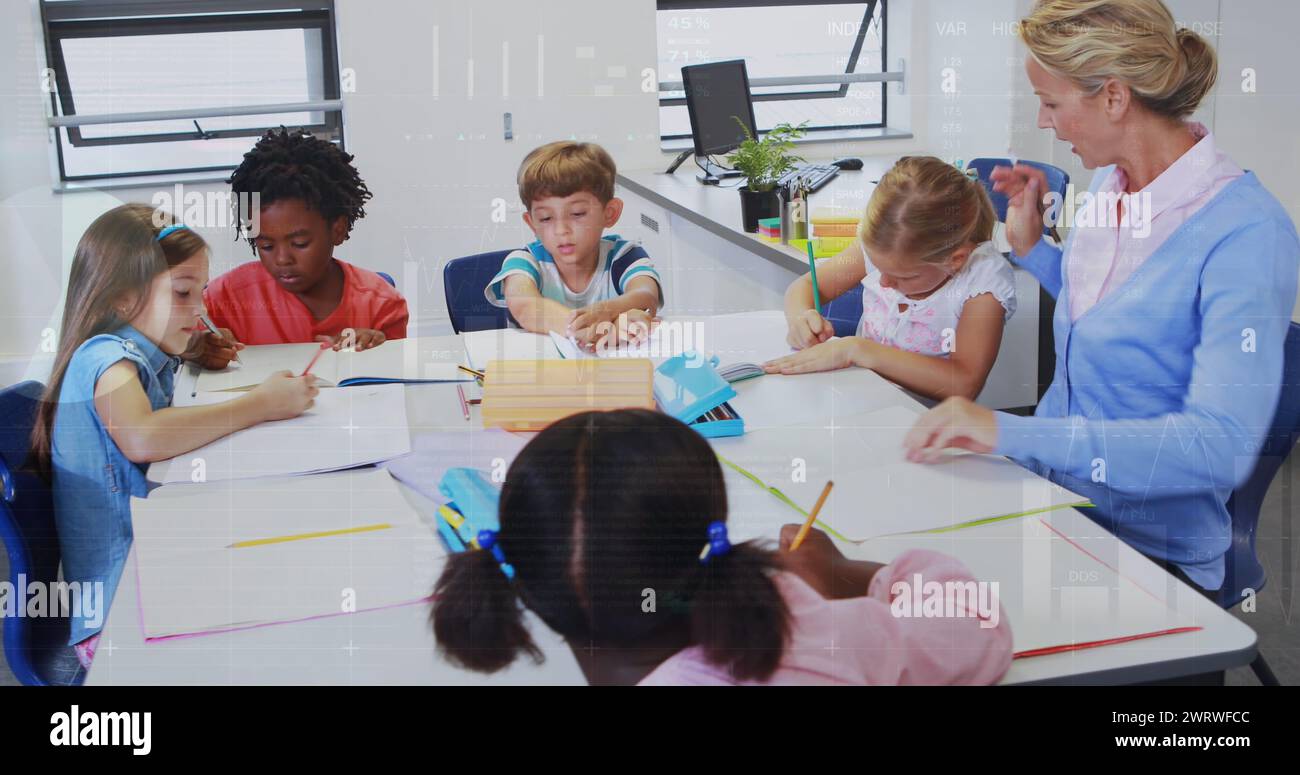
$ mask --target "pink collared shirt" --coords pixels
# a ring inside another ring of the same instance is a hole
[[[1081,215],[1076,215],[1074,237],[1066,268],[1069,284],[1069,308],[1072,320],[1076,320],[1108,295],[1116,291],[1185,222],[1230,182],[1243,174],[1242,170],[1217,148],[1213,136],[1203,124],[1188,121],[1187,128],[1199,141],[1137,194],[1124,194],[1128,183],[1126,172],[1116,166],[1098,188],[1093,201],[1111,203],[1097,206],[1089,225],[1080,225]],[[1117,220],[1116,197],[1123,203],[1123,218]]]
[[[1003,677],[1013,659],[1011,627],[994,594],[990,600],[996,607],[995,622],[992,604],[981,610],[970,590],[976,586],[969,570],[953,557],[927,550],[908,550],[875,574],[864,597],[828,601],[794,573],[780,572],[774,578],[790,612],[791,633],[778,668],[765,684],[846,684],[850,685],[991,684]],[[642,680],[639,685],[725,685],[738,683],[725,669],[709,662],[697,646],[674,654]],[[910,605],[910,598],[933,583],[936,588],[970,584],[966,593],[944,599],[944,612],[927,611],[927,604]]]

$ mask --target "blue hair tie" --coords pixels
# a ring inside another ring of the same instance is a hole
[[[504,554],[498,542],[498,532],[490,529],[485,529],[478,532],[477,537],[477,542],[480,549],[490,551],[507,579],[513,580],[515,576],[515,571],[512,565],[506,561]]]
[[[708,540],[701,552],[699,558],[701,563],[706,563],[711,558],[723,556],[731,552],[732,546],[729,539],[725,522],[719,520],[710,523],[707,530]]]
[[[155,239],[155,241],[160,241],[176,231],[185,230],[189,228],[184,224],[177,223],[168,226],[162,229],[161,231]]]

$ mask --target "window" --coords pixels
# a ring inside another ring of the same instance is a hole
[[[658,73],[661,82],[679,82],[681,66],[733,59],[745,59],[750,81],[762,78],[886,72],[886,0],[864,2],[777,0],[658,0]],[[807,120],[809,129],[884,128],[886,120],[885,82],[856,82],[844,84],[813,84],[751,87],[757,124],[760,133],[782,122],[797,124]],[[664,141],[691,137],[683,90],[660,92],[660,130]]]
[[[59,174],[64,182],[165,174],[226,171],[235,167],[255,136],[280,125],[305,128],[322,137],[342,141],[333,0],[41,0],[51,81],[52,114],[64,125],[56,125]]]

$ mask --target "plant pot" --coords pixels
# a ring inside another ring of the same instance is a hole
[[[742,227],[745,232],[756,233],[758,229],[758,219],[780,217],[780,201],[777,190],[761,192],[756,192],[744,187],[739,189],[742,213]]]

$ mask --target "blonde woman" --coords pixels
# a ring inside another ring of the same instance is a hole
[[[1077,223],[1062,250],[1042,240],[1044,178],[1024,164],[996,171],[996,188],[1010,196],[1006,227],[1015,259],[1058,298],[1054,322],[1057,371],[1033,418],[990,411],[963,399],[949,399],[921,417],[906,441],[911,460],[933,461],[946,446],[1003,454],[1093,500],[1089,515],[1175,574],[1208,591],[1222,587],[1231,529],[1225,501],[1249,474],[1278,402],[1284,342],[1296,296],[1300,243],[1285,210],[1252,173],[1242,171],[1218,148],[1211,132],[1186,119],[1212,89],[1217,73],[1216,54],[1201,36],[1177,26],[1160,0],[1041,0],[1021,24],[1020,35],[1030,52],[1025,69],[1041,104],[1038,125],[1071,144],[1085,166],[1097,170]]]

